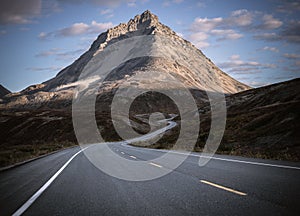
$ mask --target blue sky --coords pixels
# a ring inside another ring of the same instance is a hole
[[[237,79],[251,86],[255,87],[300,77],[300,1],[276,0],[254,0],[250,1],[230,0],[225,1],[217,0],[203,0],[197,1],[189,0],[143,0],[139,1],[131,0],[114,0],[110,1],[96,0],[0,0],[0,58],[1,64],[0,83],[12,91],[19,91],[30,85],[40,83],[55,76],[61,69],[67,66],[79,57],[83,52],[87,50],[95,38],[106,29],[128,20],[148,9],[159,17],[160,21],[171,28],[180,35],[194,44],[209,58],[225,72]]]

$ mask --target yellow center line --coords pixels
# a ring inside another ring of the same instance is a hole
[[[136,159],[136,157],[134,156],[130,156],[131,158]]]
[[[230,192],[243,196],[247,195],[247,194],[233,189],[222,186],[208,181],[202,180],[199,181],[202,182],[202,183],[210,185],[216,187],[220,189],[226,190],[226,191]]]
[[[149,163],[149,164],[157,167],[162,168],[162,166],[152,162]]]

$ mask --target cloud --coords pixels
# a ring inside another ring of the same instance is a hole
[[[164,6],[162,7],[167,7],[171,5],[172,4],[182,4],[180,3],[184,2],[184,0],[173,0],[169,1],[164,1],[162,5]]]
[[[280,33],[280,37],[283,39],[284,39],[289,42],[296,43],[300,43],[300,21],[290,21],[284,28]]]
[[[217,29],[215,29],[211,31],[211,34],[214,35],[219,36],[218,40],[227,40],[227,39],[231,40],[235,40],[243,37],[243,35],[238,33],[235,31],[231,29],[223,30]]]
[[[288,59],[296,59],[300,58],[300,55],[298,54],[291,54],[285,53],[284,56],[285,57]]]
[[[122,0],[91,0],[56,0],[58,3],[63,4],[91,4],[99,6],[104,6],[115,7],[121,4],[122,2]]]
[[[298,1],[282,1],[282,3],[277,7],[277,11],[283,13],[292,13],[300,11],[300,2]]]
[[[40,52],[35,56],[37,57],[46,57],[54,55],[58,53],[60,51],[58,50],[62,50],[59,48],[53,48],[47,51],[44,51]]]
[[[237,10],[232,12],[230,17],[227,19],[227,23],[230,25],[244,26],[248,26],[248,25],[252,24],[254,16],[254,14],[245,9],[240,9],[242,10]]]
[[[245,9],[240,9],[242,10],[238,10],[231,12],[230,16],[226,18],[219,17],[213,18],[196,18],[192,24],[191,29],[191,31],[200,31],[207,32],[212,30],[216,28],[226,28],[247,26],[251,24],[252,24],[253,18],[253,13],[252,13]]]
[[[5,30],[1,30],[0,32],[0,36],[3,35],[7,34],[7,31]]]
[[[254,35],[254,38],[259,40],[272,41],[285,41],[289,43],[300,43],[300,21],[291,21],[283,27],[278,33],[273,32],[271,33],[266,33],[258,34]]]
[[[226,71],[230,73],[241,74],[250,74],[262,72],[260,71],[263,69],[275,68],[278,67],[274,64],[263,64],[256,61],[245,61],[241,60],[239,55],[232,55],[227,62],[222,62],[217,64],[218,66],[219,67]]]
[[[79,49],[72,51],[63,51],[62,49],[58,48],[53,48],[47,51],[44,51],[40,52],[34,56],[39,57],[46,57],[53,56],[57,57],[54,59],[59,60],[63,60],[63,61],[67,60],[71,60],[78,56],[76,55],[83,53],[84,51],[84,49]]]
[[[201,31],[202,32],[208,32],[219,26],[223,23],[223,19],[222,17],[218,17],[216,18],[209,19],[207,18],[196,18],[192,24],[191,28],[189,29],[193,32]]]
[[[134,0],[127,0],[127,6],[130,7],[136,7],[136,1]]]
[[[41,11],[41,7],[42,3],[41,0],[28,0],[24,1],[16,0],[1,0],[0,3],[0,24],[4,25],[11,24],[24,24],[32,22],[32,18],[36,17],[36,16],[40,15]]]
[[[197,32],[199,33],[194,33],[190,35],[189,35],[187,39],[193,42],[194,45],[200,49],[208,47],[210,44],[205,40],[208,38],[208,34],[207,34],[203,32]]]
[[[42,32],[37,36],[41,39],[44,39],[52,37],[65,37],[81,35],[87,34],[91,34],[98,33],[102,32],[107,29],[113,27],[113,25],[111,22],[103,23],[97,23],[96,21],[92,21],[90,25],[85,23],[75,23],[72,25],[68,27],[60,29],[56,31],[47,33],[43,32]]]
[[[199,17],[195,18],[189,29],[192,35],[193,34],[201,32],[206,34],[210,36],[214,36],[217,41],[230,40],[236,40],[241,38],[245,35],[241,32],[251,33],[260,31],[273,30],[282,27],[283,22],[269,14],[265,14],[261,12],[257,11],[249,11],[245,9],[239,9],[231,12],[228,17],[224,17],[204,18]],[[264,33],[255,34],[254,38],[262,40],[278,40],[278,36],[274,33]],[[199,41],[191,41],[195,44]],[[202,44],[204,42],[209,43],[205,41],[201,41]],[[290,28],[288,32],[292,31]]]
[[[280,40],[280,38],[278,34],[274,33],[263,33],[261,34],[257,34],[253,36],[255,40],[256,39],[260,40],[273,41]]]
[[[254,16],[255,14],[245,9],[235,10],[230,13],[229,17],[200,18],[200,17],[195,18],[189,29],[191,33],[190,40],[199,48],[210,46],[208,42],[202,39],[196,39],[194,36],[201,33],[204,33],[209,36],[214,36],[217,41],[232,40],[236,40],[241,38],[244,36],[236,29],[244,29],[247,27],[252,25]]]
[[[270,82],[256,81],[249,81],[251,82],[246,82],[244,83],[252,87],[256,87],[254,88],[259,87],[266,86],[272,84]]]
[[[100,13],[102,15],[108,15],[113,13],[114,11],[113,10],[108,8],[108,9],[101,10]]]
[[[266,46],[261,49],[261,50],[265,51],[278,52],[280,51],[275,47],[270,47]]]
[[[40,71],[49,72],[53,72],[58,71],[62,69],[62,67],[53,66],[51,67],[29,67],[25,69],[27,70],[34,71],[38,71],[36,72]]]
[[[281,26],[282,26],[283,22],[278,19],[275,18],[271,15],[267,14],[262,17],[263,24],[259,26],[258,27],[258,28],[268,30],[270,30],[278,28]]]

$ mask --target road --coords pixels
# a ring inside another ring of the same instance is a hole
[[[299,164],[289,163],[284,163],[285,167],[268,166],[283,164],[279,162],[217,155],[204,167],[198,167],[199,154],[194,153],[187,158],[183,164],[169,174],[155,180],[136,182],[122,180],[109,176],[98,169],[87,159],[85,155],[81,152],[72,160],[45,191],[34,201],[24,213],[24,215],[299,215],[299,196],[300,188],[299,183],[300,175]],[[11,215],[18,209],[58,171],[73,155],[80,151],[80,147],[75,147],[45,157],[0,173],[0,199],[1,215]],[[131,147],[117,143],[109,145],[111,149],[122,157],[131,160],[149,160],[162,155],[163,151]],[[164,164],[149,164],[149,168],[164,169]],[[174,155],[181,154],[174,151]]]
[[[201,167],[197,164],[201,153],[187,153],[183,152],[151,149],[134,147],[121,142],[107,144],[110,150],[123,159],[134,161],[143,161],[147,164],[141,172],[147,173],[151,171],[168,170],[168,174],[156,179],[144,181],[127,181],[111,176],[97,168],[86,156],[80,147],[66,149],[5,171],[0,172],[0,215],[151,215],[300,215],[300,164],[298,163],[247,158],[233,156],[215,155],[205,166]],[[167,152],[176,159],[187,155],[186,161],[172,171],[168,163],[152,162]],[[135,174],[131,166],[124,164],[119,165],[111,159],[112,168],[121,173]],[[97,150],[102,148],[103,144],[89,146],[84,151],[88,151],[98,157],[102,157]],[[175,125],[169,122],[167,130]]]

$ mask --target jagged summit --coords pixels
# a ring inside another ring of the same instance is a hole
[[[89,50],[85,53],[78,59],[75,62],[58,73],[56,77],[45,82],[45,86],[43,89],[47,91],[50,91],[59,86],[65,84],[77,81],[79,75],[83,69],[86,64],[96,55],[100,52],[106,47],[111,44],[124,39],[136,36],[145,35],[151,35],[151,34],[167,36],[180,41],[187,44],[189,46],[193,46],[191,43],[178,36],[172,29],[165,25],[159,22],[158,16],[155,15],[148,10],[139,15],[137,15],[126,23],[121,23],[118,25],[109,29],[105,32],[101,33],[97,38],[92,44]]]

